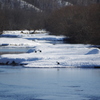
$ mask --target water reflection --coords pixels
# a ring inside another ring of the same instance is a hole
[[[0,66],[0,99],[3,100],[43,100],[100,100],[100,69],[94,69],[72,68],[62,68],[64,69],[59,68],[59,72],[56,68],[24,68],[20,66],[19,67],[15,66],[16,67],[10,66]]]

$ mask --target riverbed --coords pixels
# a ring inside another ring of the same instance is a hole
[[[65,38],[68,39],[68,37],[62,36],[49,35],[49,33],[45,33],[29,34],[22,34],[21,31],[17,31],[5,31],[5,33],[0,36],[0,65],[18,65],[18,66],[22,65],[25,67],[38,68],[66,68],[70,67],[91,68],[100,68],[100,50],[99,48],[89,44],[76,44],[64,43]],[[24,33],[27,31],[23,31]],[[14,38],[12,37],[15,36]]]
[[[100,69],[88,68],[25,68],[21,66],[0,66],[0,100],[100,100]]]

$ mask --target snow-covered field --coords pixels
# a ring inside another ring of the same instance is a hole
[[[42,68],[49,67],[62,67],[60,68],[69,67],[100,67],[100,49],[93,47],[90,46],[92,45],[76,44],[57,44],[49,43],[49,41],[51,41],[55,42],[60,41],[64,39],[64,36],[58,36],[48,35],[48,33],[43,33],[43,31],[38,31],[39,34],[24,34],[20,32],[22,31],[5,31],[3,35],[1,35],[0,40],[0,48],[11,48],[9,49],[16,48],[14,49],[23,48],[30,48],[25,53],[19,54],[6,54],[0,55],[0,64],[4,64],[11,65],[9,64],[19,65],[17,64],[22,65],[25,67],[44,67]],[[27,30],[23,32],[26,33],[30,33]]]

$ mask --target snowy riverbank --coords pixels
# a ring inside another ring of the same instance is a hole
[[[41,30],[40,33],[42,34],[23,34],[19,31],[6,31],[0,38],[0,48],[13,48],[18,49],[19,47],[22,48],[29,48],[27,51],[21,54],[4,54],[0,56],[0,64],[4,64],[11,65],[9,64],[16,65],[22,65],[25,67],[100,67],[100,49],[92,47],[90,49],[90,45],[76,44],[52,44],[48,42],[51,41],[60,41],[64,39],[64,36],[57,36],[49,35],[46,33],[41,33]]]

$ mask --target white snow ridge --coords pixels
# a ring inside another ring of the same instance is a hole
[[[87,55],[92,54],[99,54],[100,53],[100,49],[96,48],[97,49],[93,49],[88,52]]]

